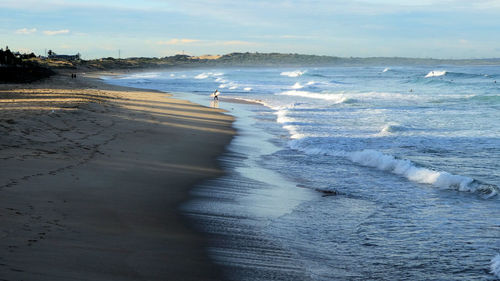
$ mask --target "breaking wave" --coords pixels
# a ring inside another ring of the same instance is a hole
[[[302,85],[298,82],[297,82],[292,86],[289,88],[294,89],[300,89],[304,87],[304,85]]]
[[[317,83],[314,81],[310,81],[305,84],[304,85],[299,82],[297,82],[289,88],[294,89],[301,89],[307,86],[311,86]]]
[[[211,77],[218,77],[223,75],[223,73],[217,72],[204,72],[199,74],[194,77],[196,79],[205,79]],[[216,80],[217,82],[217,79]]]
[[[202,73],[197,75],[193,78],[198,79],[205,79],[209,77],[210,76],[206,73]]]
[[[122,80],[141,79],[147,79],[158,78],[160,77],[160,73],[156,72],[147,72],[145,73],[141,73],[133,74],[118,78]]]
[[[430,71],[425,77],[426,78],[432,77],[436,77],[443,76],[447,74],[447,71],[441,70],[432,70],[434,71]]]
[[[295,71],[282,72],[279,74],[283,76],[294,77],[298,77],[304,74],[305,72],[306,74],[306,71],[295,70]]]
[[[375,168],[382,171],[386,171],[406,178],[411,181],[424,184],[428,184],[440,188],[454,190],[465,192],[477,193],[487,198],[492,197],[498,194],[499,190],[497,186],[481,182],[472,178],[465,176],[452,174],[445,171],[439,171],[419,166],[409,160],[403,159],[399,159],[391,155],[385,154],[376,150],[368,149],[357,151],[338,151],[316,146],[310,146],[304,140],[294,140],[289,143],[290,147],[295,150],[301,151],[307,154],[343,157],[359,165],[369,167]]]
[[[425,78],[434,77],[445,76],[453,78],[482,78],[486,77],[491,78],[489,75],[473,73],[457,72],[451,72],[443,70],[433,70],[428,73],[425,77]]]
[[[392,133],[402,132],[410,130],[409,129],[409,128],[396,124],[388,124],[384,126],[380,132],[381,135],[386,135]]]

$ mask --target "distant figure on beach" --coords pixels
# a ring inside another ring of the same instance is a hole
[[[218,100],[218,96],[220,93],[217,88],[213,94],[212,93],[214,100]]]

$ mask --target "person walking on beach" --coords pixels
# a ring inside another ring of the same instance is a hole
[[[213,94],[212,93],[214,100],[218,100],[218,96],[220,92],[219,92],[217,88]]]

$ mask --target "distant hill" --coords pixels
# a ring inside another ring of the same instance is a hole
[[[462,59],[458,60],[442,59],[433,59],[390,57],[351,58],[347,58],[331,56],[305,55],[299,54],[265,53],[250,53],[233,53],[222,56],[214,61],[215,64],[230,65],[267,65],[271,66],[280,65],[307,65],[329,66],[342,65],[427,65],[438,65],[442,64],[461,65],[469,65],[473,64],[488,65],[500,65],[500,58],[488,59]]]
[[[266,53],[243,53],[237,52],[224,55],[209,55],[197,56],[179,55],[157,58],[140,57],[121,59],[112,58],[112,57],[90,60],[65,61],[49,60],[42,60],[38,59],[38,63],[53,69],[68,68],[87,68],[91,70],[124,69],[160,68],[177,67],[246,67],[269,66],[352,66],[375,65],[383,66],[388,65],[496,65],[500,65],[500,58],[488,59],[463,59],[459,60],[441,59],[431,59],[392,57],[352,58],[347,58],[331,56],[306,55],[300,54]]]
[[[30,81],[49,76],[53,73],[52,70],[86,71],[120,69],[124,70],[169,68],[174,67],[186,68],[207,67],[255,67],[278,66],[366,66],[429,65],[500,65],[500,58],[484,59],[460,59],[456,60],[446,59],[388,57],[350,58],[331,56],[308,55],[300,54],[233,52],[229,54],[221,55],[207,55],[199,56],[179,55],[169,56],[161,58],[141,57],[118,59],[111,57],[91,60],[71,59],[63,59],[56,57],[47,58],[37,57],[33,54],[15,56],[9,52],[8,60],[0,62],[0,70],[3,82],[15,81],[19,82]]]
[[[390,57],[354,58],[347,58],[331,56],[326,56],[295,54],[269,53],[241,53],[237,52],[224,55],[210,55],[198,56],[178,55],[161,58],[141,58],[115,59],[111,58],[87,61],[83,61],[82,64],[92,67],[101,68],[105,69],[110,67],[115,68],[133,68],[156,67],[169,67],[173,66],[182,67],[208,67],[221,66],[225,67],[232,66],[336,66],[351,66],[374,65],[482,65],[500,65],[500,58],[484,59],[462,59],[458,60],[442,59],[433,59]]]

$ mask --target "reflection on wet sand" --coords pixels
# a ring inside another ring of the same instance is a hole
[[[219,108],[219,101],[217,100],[212,100],[210,103],[210,107],[215,108]]]

